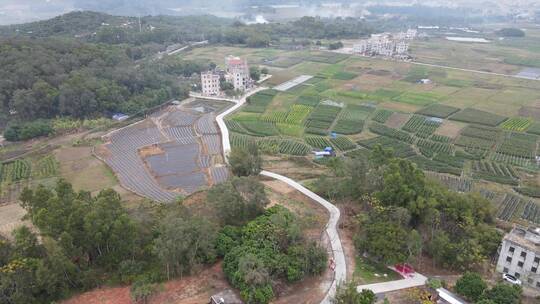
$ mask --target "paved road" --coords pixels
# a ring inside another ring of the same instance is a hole
[[[224,121],[224,118],[231,113],[235,111],[243,105],[245,104],[248,97],[253,95],[258,92],[266,89],[268,89],[264,87],[260,87],[249,92],[240,99],[230,99],[218,97],[200,97],[202,98],[216,100],[223,100],[230,101],[236,104],[228,109],[217,116],[216,119],[218,126],[221,131],[222,136],[222,144],[225,160],[228,164],[228,156],[231,150],[230,142],[229,137],[229,132]]]
[[[360,290],[368,289],[374,292],[375,294],[384,293],[397,290],[421,286],[425,285],[427,278],[419,273],[415,273],[410,275],[410,277],[404,279],[387,282],[371,284],[357,286],[357,291],[362,291]]]
[[[470,69],[460,68],[448,66],[433,64],[411,61],[410,63],[412,64],[424,66],[441,68],[455,70],[469,72],[482,74],[498,76],[505,77],[521,79],[527,80],[540,81],[540,79],[528,78],[516,75],[505,74],[492,72],[483,71]]]
[[[284,182],[291,186],[320,204],[327,209],[330,215],[330,219],[326,226],[326,232],[330,241],[335,265],[334,274],[334,279],[326,295],[320,304],[330,304],[336,292],[337,285],[346,280],[346,265],[345,258],[340,238],[337,230],[340,213],[339,209],[332,204],[293,180],[284,176],[274,173],[262,170],[261,175],[273,178]],[[225,158],[226,160],[231,148],[229,138],[229,132],[224,122],[224,117],[233,112],[243,105],[248,97],[267,88],[259,88],[250,92],[245,96],[239,100],[229,100],[236,104],[216,117],[217,122],[222,134],[222,145]]]
[[[286,183],[323,206],[330,213],[330,218],[326,226],[326,232],[331,242],[331,247],[335,264],[334,275],[334,279],[327,294],[321,303],[322,304],[326,304],[330,303],[335,294],[338,283],[339,284],[346,281],[346,266],[345,257],[339,235],[337,230],[338,223],[340,216],[340,212],[338,208],[326,200],[289,178],[278,174],[266,171],[262,171],[260,174],[264,176],[270,177]]]

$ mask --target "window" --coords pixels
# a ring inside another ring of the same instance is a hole
[[[518,263],[518,267],[521,267],[522,268],[524,263],[520,261]]]
[[[540,263],[540,257],[535,257],[534,259],[534,263]]]
[[[512,258],[508,256],[506,259],[506,263],[507,262],[511,263],[512,259]]]
[[[520,273],[516,272],[514,276],[517,278],[520,278]]]
[[[527,253],[524,251],[522,251],[520,255],[522,257],[526,257]]]
[[[536,287],[540,288],[540,282],[539,280],[536,284]]]
[[[508,273],[509,269],[506,267],[504,267],[503,270],[504,273]]]
[[[528,278],[527,282],[530,284],[533,284],[533,279],[532,278]]]
[[[509,249],[510,250],[508,251],[513,253],[515,250],[515,248],[514,247],[510,247]]]
[[[536,273],[537,271],[537,267],[532,267],[531,270],[531,272]]]

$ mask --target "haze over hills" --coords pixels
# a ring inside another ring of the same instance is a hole
[[[417,6],[461,8],[475,9],[480,14],[500,15],[513,14],[534,14],[534,10],[540,10],[538,1],[533,0],[511,1],[507,0],[485,1],[481,0],[469,1],[452,1],[442,0],[420,1],[395,1],[377,0],[373,1],[357,0],[344,0],[333,2],[314,0],[293,1],[277,0],[266,1],[260,0],[225,0],[221,1],[203,0],[113,0],[92,1],[86,0],[1,0],[0,5],[0,25],[16,24],[51,18],[74,10],[91,10],[116,15],[132,16],[145,15],[190,15],[211,14],[222,17],[237,17],[247,14],[267,13],[281,14],[285,17],[295,18],[302,15],[323,16],[331,17],[336,16],[361,16],[369,14],[369,8],[378,5],[398,7]],[[291,6],[296,6],[298,11],[293,14],[283,12],[284,5],[294,10]]]

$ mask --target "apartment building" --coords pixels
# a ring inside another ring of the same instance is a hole
[[[217,73],[213,71],[207,71],[209,72],[205,72],[201,73],[202,94],[206,96],[216,96],[220,95],[220,75]]]
[[[530,228],[516,227],[503,238],[501,246],[499,249],[499,257],[497,263],[496,270],[501,273],[507,273],[520,279],[524,286],[528,286],[540,291],[540,228]]]
[[[385,33],[386,34],[381,34],[373,35],[368,39],[362,40],[358,43],[353,46],[353,53],[360,54],[366,56],[375,56],[392,57],[400,59],[407,59],[408,57],[409,44],[405,38],[407,34],[403,33],[403,38],[396,38],[389,34]]]
[[[245,91],[251,87],[253,83],[250,77],[249,67],[246,60],[239,57],[232,56],[228,56],[225,60],[225,67],[226,65],[225,76],[226,80],[232,84],[233,84],[235,90]]]

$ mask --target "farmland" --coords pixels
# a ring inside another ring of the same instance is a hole
[[[250,98],[250,103],[231,116],[227,124],[232,133],[231,140],[237,147],[253,140],[269,154],[310,155],[311,150],[333,147],[339,156],[357,157],[364,156],[378,144],[393,151],[396,156],[407,158],[425,171],[441,173],[449,179],[441,181],[460,191],[474,189],[473,184],[479,182],[500,187],[522,187],[527,176],[527,183],[536,185],[539,173],[535,161],[540,124],[535,117],[522,114],[524,106],[535,107],[535,100],[540,100],[540,83],[521,79],[501,78],[496,76],[430,67],[314,51],[275,52],[273,62],[283,62],[278,69],[272,69],[272,63],[266,64],[275,78],[264,83],[269,89]],[[295,78],[301,75],[315,75],[311,79],[284,92],[272,90],[274,86]],[[301,145],[295,153],[283,148],[288,141],[292,145]],[[427,77],[433,82],[426,85],[417,82]],[[458,179],[466,180],[460,187]]]
[[[450,119],[463,122],[491,126],[496,126],[503,122],[506,118],[506,117],[487,112],[472,108],[467,108],[451,116]]]

